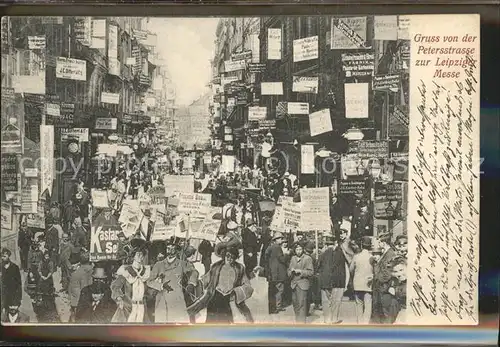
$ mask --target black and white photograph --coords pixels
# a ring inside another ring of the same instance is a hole
[[[459,275],[455,265],[476,242],[465,234],[478,229],[479,204],[467,196],[477,194],[478,182],[469,180],[468,161],[479,157],[477,119],[470,119],[478,102],[466,101],[476,94],[479,50],[474,51],[479,30],[470,19],[457,36],[431,36],[432,25],[444,29],[445,20],[428,16],[431,26],[425,30],[421,15],[412,29],[413,15],[364,15],[354,16],[168,17],[2,17],[1,181],[2,185],[1,256],[1,324],[238,324],[326,324],[331,325],[406,324],[432,317],[433,324],[469,320],[478,313],[474,297],[466,304],[453,295],[477,290],[464,288],[478,272],[471,267]],[[450,294],[448,309],[435,299],[442,291]],[[471,264],[478,263],[477,254],[468,254]],[[457,286],[443,276],[459,278]],[[451,249],[464,250],[458,256]]]

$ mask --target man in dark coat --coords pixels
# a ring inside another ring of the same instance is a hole
[[[390,245],[391,233],[385,233],[378,236],[378,244],[382,249],[382,253],[379,260],[374,263],[374,275],[372,291],[373,298],[371,324],[390,324],[396,319],[391,312],[393,312],[391,307],[392,299],[388,291],[392,276],[391,263],[397,255],[395,251]]]
[[[360,206],[359,213],[353,220],[351,234],[351,239],[357,243],[359,243],[361,239],[365,236],[371,236],[373,233],[373,219],[369,211],[368,207],[368,203],[365,201],[361,201]]]
[[[242,238],[244,257],[244,262],[248,278],[254,278],[253,272],[258,263],[257,254],[259,250],[259,241],[256,228],[256,225],[253,220],[249,219],[246,223],[247,227],[243,230],[242,234]]]
[[[75,318],[77,323],[90,324],[106,324],[111,322],[111,319],[116,311],[117,307],[116,303],[111,298],[111,290],[109,284],[107,283],[108,277],[105,272],[105,268],[95,266],[93,273],[93,283],[87,286],[82,289],[76,310]]]
[[[202,240],[198,248],[198,252],[200,253],[201,257],[201,262],[204,266],[205,270],[205,273],[209,273],[211,265],[212,261],[212,254],[214,250],[214,249],[211,242],[207,240]]]
[[[47,229],[45,232],[45,248],[48,250],[50,257],[54,264],[57,264],[57,260],[59,253],[59,247],[60,243],[59,236],[59,230],[55,227],[53,218],[49,215],[46,219]]]
[[[274,314],[284,310],[283,303],[283,298],[285,283],[288,277],[287,272],[287,254],[284,254],[282,247],[284,241],[284,237],[282,233],[276,232],[272,239],[272,243],[266,250],[266,269],[268,284],[268,300],[269,314]]]
[[[327,324],[338,324],[342,322],[339,318],[340,309],[343,295],[346,290],[348,282],[347,259],[341,246],[336,246],[343,243],[347,237],[347,230],[341,229],[337,235],[337,241],[332,237],[326,236],[325,243],[328,247],[320,256],[318,260],[318,279],[321,290],[323,312],[324,316],[324,322]]]
[[[19,308],[20,304],[13,304],[8,307],[1,317],[1,322],[4,323],[10,323],[19,324],[28,323],[31,321],[30,320],[29,316],[19,310]]]
[[[27,226],[26,222],[23,222],[20,227],[19,231],[18,242],[19,252],[20,250],[21,266],[22,270],[27,271],[29,267],[28,260],[28,254],[30,249],[31,243],[31,234],[29,229]]]
[[[12,262],[10,258],[12,254],[10,250],[6,248],[3,248],[1,253],[2,257],[2,261],[1,294],[1,304],[2,308],[6,308],[13,305],[17,305],[21,302],[22,298],[22,284],[20,271],[18,266]]]

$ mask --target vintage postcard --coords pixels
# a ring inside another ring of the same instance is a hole
[[[362,15],[339,16],[179,17],[2,17],[1,196],[1,318],[2,324],[246,324],[347,324],[476,325],[478,321],[479,213],[479,108],[480,32],[479,15]]]

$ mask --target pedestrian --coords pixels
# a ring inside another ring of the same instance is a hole
[[[38,270],[39,276],[40,276],[38,284],[38,289],[42,294],[47,295],[52,295],[55,293],[55,289],[54,284],[53,275],[56,269],[55,265],[48,251],[44,251],[42,260],[39,265]]]
[[[306,323],[306,321],[308,310],[308,291],[310,288],[310,279],[314,274],[314,270],[312,258],[308,255],[304,253],[304,249],[299,242],[292,246],[294,254],[291,259],[288,270],[288,274],[291,279],[292,301],[295,314],[295,323]]]
[[[237,261],[239,254],[239,249],[234,247],[228,247],[226,243],[218,243],[215,248],[215,254],[223,259],[214,264],[208,273],[204,275],[202,279],[205,289],[203,295],[187,308],[190,315],[195,315],[205,308],[207,309],[207,314],[206,323],[223,323],[230,324],[234,322],[234,315],[232,304],[244,317],[247,323],[253,323],[254,321],[252,314],[245,301],[251,297],[254,291],[245,272],[245,266]]]
[[[397,236],[394,242],[394,248],[397,256],[400,257],[407,258],[408,248],[408,239],[406,234],[402,234]]]
[[[392,324],[407,324],[406,315],[406,304],[407,296],[406,298],[407,284],[407,259],[404,257],[398,257],[393,260],[391,265],[391,269],[392,277],[388,291],[388,292],[392,297],[392,301],[390,306],[394,312],[390,316],[396,317]]]
[[[344,242],[347,237],[347,231],[344,229],[340,229],[336,236],[336,240],[330,236],[326,236],[325,243],[328,247],[320,256],[318,262],[319,283],[321,290],[324,321],[327,324],[339,324],[343,322],[340,319],[340,311],[343,295],[347,288],[349,271],[348,270],[346,257],[340,245]]]
[[[391,306],[392,300],[388,292],[389,285],[392,275],[390,268],[390,264],[396,256],[396,253],[390,244],[391,234],[388,232],[378,235],[378,247],[381,247],[382,253],[378,261],[374,265],[374,277],[372,290],[373,296],[372,316],[371,323],[376,324],[391,324],[395,319]]]
[[[72,253],[77,251],[73,245],[69,237],[68,233],[64,233],[63,236],[60,247],[60,252],[59,256],[61,272],[61,291],[67,292],[71,275],[71,269],[72,267],[70,261],[70,257]]]
[[[69,260],[72,266],[73,271],[70,278],[68,289],[69,296],[71,309],[69,322],[74,324],[75,318],[76,310],[82,289],[92,283],[92,265],[88,264],[86,260],[80,253],[71,253]]]
[[[31,233],[29,229],[25,220],[23,220],[20,226],[19,230],[18,239],[18,243],[20,259],[21,270],[27,271],[29,265],[28,260],[28,256],[31,245]]]
[[[149,266],[144,265],[147,254],[147,241],[139,239],[135,239],[131,241],[131,247],[130,256],[126,264],[121,266],[117,271],[115,280],[111,283],[111,290],[112,298],[117,305],[117,309],[111,321],[118,323],[149,323],[148,314],[146,311],[146,282],[150,276],[151,270]]]
[[[205,269],[204,274],[209,272],[210,270],[211,265],[212,261],[212,256],[214,249],[214,248],[211,242],[207,240],[202,240],[198,248],[198,252],[200,253],[201,257],[201,261],[204,266]]]
[[[89,242],[86,231],[83,226],[81,216],[76,216],[73,222],[73,229],[71,237],[71,241],[76,250],[80,250],[89,246]]]
[[[314,273],[310,280],[310,288],[308,292],[308,304],[307,308],[308,310],[307,315],[309,316],[311,315],[310,304],[313,304],[315,309],[321,309],[321,292],[318,283],[317,267],[318,263],[317,254],[315,254],[315,245],[313,241],[308,241],[306,244],[304,249],[305,253],[311,257],[313,264]]]
[[[90,324],[105,324],[110,323],[117,307],[116,303],[111,298],[111,290],[108,281],[108,277],[103,266],[101,265],[96,265],[93,270],[92,279],[92,283],[82,289],[75,314],[75,319],[77,323]]]
[[[69,199],[64,205],[63,214],[64,228],[68,233],[71,228],[71,225],[76,215],[75,207],[72,199]]]
[[[362,199],[359,206],[359,212],[353,220],[351,234],[351,239],[359,244],[359,243],[363,236],[368,236],[373,235],[373,218],[370,213],[369,210],[368,202]]]
[[[53,264],[57,264],[57,259],[59,254],[60,236],[62,236],[62,228],[55,223],[54,219],[49,215],[46,219],[47,229],[45,232],[45,249],[49,252],[49,256],[53,263]]]
[[[154,317],[155,323],[177,323],[181,322],[190,323],[190,318],[187,312],[187,306],[184,294],[184,290],[189,295],[195,295],[195,288],[198,284],[198,273],[192,264],[179,257],[177,245],[176,245],[173,237],[166,242],[166,258],[162,261],[157,262],[153,267],[147,285],[157,291]]]
[[[282,245],[284,241],[284,235],[280,232],[276,232],[273,237],[271,245],[266,250],[266,257],[265,255],[267,269],[268,291],[268,302],[269,314],[275,314],[284,311],[283,298],[285,283],[287,279],[287,254],[283,253]]]
[[[253,272],[257,265],[258,257],[257,259],[260,244],[259,243],[259,239],[257,233],[257,226],[252,219],[246,219],[246,227],[242,233],[242,239],[244,256],[244,264],[247,272],[247,276],[251,279],[255,276]]]
[[[18,303],[13,303],[7,307],[6,311],[2,314],[1,323],[5,323],[23,324],[31,322],[29,316],[19,310],[20,306],[20,302]]]
[[[22,298],[22,283],[20,271],[19,266],[11,261],[12,251],[4,247],[1,252],[2,259],[1,294],[1,308],[7,308],[12,305],[16,305],[21,302]]]
[[[353,285],[356,307],[356,316],[358,324],[368,324],[370,320],[372,309],[372,293],[373,271],[373,267],[371,261],[372,254],[370,252],[372,245],[372,239],[367,236],[362,238],[361,246],[362,251],[354,255],[353,259],[350,265],[351,278],[353,279]]]
[[[29,268],[35,270],[33,271],[38,272],[38,266],[41,261],[43,257],[43,253],[41,249],[42,243],[44,239],[44,234],[43,232],[39,232],[34,234],[32,240],[30,249],[28,253],[28,264]]]

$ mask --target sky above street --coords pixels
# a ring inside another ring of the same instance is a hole
[[[151,18],[150,23],[148,25],[148,30],[157,34],[157,46],[160,57],[166,62],[168,71],[172,79],[173,84],[176,90],[176,103],[179,105],[188,105],[192,102],[200,97],[207,89],[207,85],[211,78],[211,68],[210,61],[213,57],[215,33],[219,18]]]

